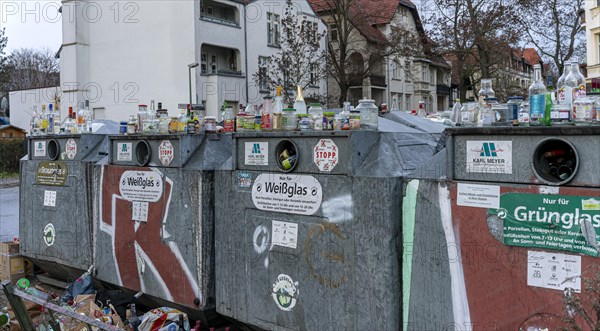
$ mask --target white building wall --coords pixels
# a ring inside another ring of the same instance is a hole
[[[588,72],[587,82],[591,83],[592,78],[600,78],[600,6],[597,0],[585,0],[586,35],[587,47],[587,74]]]
[[[33,106],[37,106],[38,113],[41,112],[41,104],[48,104],[52,102],[55,94],[60,92],[58,87],[50,87],[50,88],[13,91],[9,92],[10,122],[13,125],[24,129],[29,132],[30,128],[30,123]]]

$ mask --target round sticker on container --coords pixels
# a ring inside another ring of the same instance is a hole
[[[330,139],[320,139],[314,149],[313,160],[315,164],[316,164],[320,171],[325,172],[330,172],[337,164],[339,160],[339,156],[338,149],[335,143]]]
[[[174,157],[174,150],[173,146],[169,140],[163,140],[160,145],[159,148],[159,158],[163,166],[167,166],[170,165]]]
[[[287,311],[291,311],[295,307],[298,298],[299,292],[297,288],[298,282],[294,283],[291,277],[284,274],[280,274],[277,279],[274,285],[273,284],[272,296],[277,306],[282,310]]]
[[[43,233],[43,237],[44,241],[47,246],[52,246],[55,242],[55,238],[56,232],[55,234],[55,229],[52,223],[48,223],[44,228]]]
[[[77,145],[74,139],[70,138],[71,139],[68,139],[65,145],[65,151],[68,159],[72,160],[73,159],[74,159],[77,153]]]

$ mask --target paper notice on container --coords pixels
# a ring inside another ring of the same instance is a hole
[[[147,222],[149,205],[148,202],[134,201],[132,203],[132,220],[137,221],[143,222]]]
[[[44,195],[44,206],[53,207],[57,206],[56,205],[56,191],[53,191],[45,190]]]
[[[466,141],[466,172],[473,173],[502,174],[513,174],[512,145],[512,141]]]
[[[118,146],[117,155],[117,161],[132,161],[132,143],[120,143],[116,146]]]
[[[157,202],[162,196],[163,191],[162,178],[159,173],[152,171],[124,171],[120,179],[119,190],[123,198],[129,201],[134,201]]]
[[[322,187],[318,180],[312,176],[304,175],[282,174],[259,174],[255,180],[252,187],[252,199],[254,204],[258,209],[267,211],[305,215],[313,215],[319,210],[322,200]]]
[[[460,206],[487,208],[499,208],[500,202],[500,186],[458,183],[457,194],[457,205]]]
[[[527,285],[537,287],[559,290],[563,290],[566,288],[572,288],[577,292],[581,292],[581,256],[556,253],[552,253],[536,251],[528,251]]]
[[[45,157],[46,155],[46,141],[35,141],[34,144],[34,156],[37,157]]]
[[[298,228],[298,223],[291,223],[272,220],[272,244],[275,245],[295,249],[297,248]]]

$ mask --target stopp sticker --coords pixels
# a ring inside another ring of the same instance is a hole
[[[273,286],[272,296],[278,308],[284,311],[291,311],[295,306],[297,302],[299,293],[298,287],[298,282],[294,282],[290,276],[284,274],[280,274],[277,278]]]
[[[77,144],[74,139],[70,138],[71,139],[68,139],[65,146],[65,150],[67,158],[70,160],[74,159],[77,153]]]
[[[47,246],[52,246],[55,242],[55,238],[56,234],[55,229],[52,223],[48,223],[44,228],[43,233],[43,237],[44,241]]]

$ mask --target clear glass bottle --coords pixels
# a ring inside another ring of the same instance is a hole
[[[462,105],[460,115],[460,122],[461,126],[473,126],[474,120],[475,120],[474,113],[471,107],[472,103],[466,103]]]
[[[482,78],[480,82],[480,89],[478,93],[479,97],[479,101],[480,109],[483,108],[485,98],[491,98],[495,97],[495,92],[492,87],[492,79],[490,78]]]
[[[224,132],[226,132],[230,133],[235,131],[235,116],[232,107],[226,107],[224,112],[223,119],[223,126]]]
[[[40,122],[39,124],[40,119],[37,110],[37,105],[33,105],[35,106],[32,106],[32,116],[30,122],[30,135],[35,136],[39,135],[40,133]]]
[[[460,125],[461,113],[462,105],[460,101],[461,100],[457,98],[452,108],[452,114],[451,121],[455,123],[455,125]]]
[[[261,114],[261,130],[266,131],[270,131],[274,128],[272,126],[273,110],[273,106],[272,97],[268,96],[266,96],[263,100],[263,106]]]
[[[274,100],[273,123],[273,130],[274,130],[278,131],[283,130],[283,105],[282,88],[281,86],[277,86],[275,99]]]
[[[530,123],[529,116],[529,103],[524,101],[521,105],[519,113],[519,126],[529,126],[529,121]]]
[[[485,98],[483,101],[483,106],[484,107],[480,108],[477,126],[480,127],[489,126],[493,125],[496,121],[496,114],[493,108],[493,104],[494,102],[498,103],[496,98]]]
[[[136,134],[138,131],[137,129],[138,123],[136,115],[130,115],[129,118],[127,126],[127,134],[130,135]]]
[[[64,130],[66,134],[70,134],[73,133],[74,129],[74,127],[76,128],[75,121],[73,119],[74,116],[72,107],[69,107],[68,115],[64,123]],[[76,129],[75,128],[75,133],[76,131]]]
[[[507,106],[508,110],[507,111],[511,121],[512,126],[518,126],[519,124],[519,113],[520,107],[523,101],[523,97],[519,96],[512,96],[508,98]]]
[[[307,110],[305,101],[303,97],[302,90],[301,86],[299,84],[297,87],[297,92],[295,101],[292,108],[296,109],[296,114],[307,114]]]
[[[556,88],[557,86],[557,100],[558,104],[563,104],[567,102],[566,99],[565,88],[564,83],[565,79],[570,72],[571,69],[570,62],[569,63],[565,63],[563,70],[563,74],[561,75],[557,81]]]
[[[312,103],[308,111],[313,123],[313,130],[318,131],[322,131],[323,129],[323,110],[320,104],[318,103]]]
[[[574,94],[573,99],[574,101],[578,99],[579,98],[585,98],[587,93],[586,88],[586,82],[585,78],[581,73],[580,71],[578,62],[574,61],[574,65],[572,67],[571,71],[575,77],[578,85],[576,90],[574,90]]]
[[[543,82],[541,71],[541,65],[537,63],[534,67],[534,79],[532,83],[529,87],[529,124],[533,126],[545,125],[546,98],[546,94],[547,90]]]
[[[350,130],[360,130],[361,128],[361,121],[360,110],[356,108],[354,108],[350,110],[349,121]]]
[[[90,108],[89,100],[85,100],[84,105],[84,112],[86,128],[86,132],[91,133],[93,132],[93,116],[92,112]]]
[[[43,103],[41,108],[42,108],[40,116],[39,125],[41,135],[42,134],[46,134],[48,129],[48,114],[46,110],[46,105],[44,104]]]
[[[61,114],[58,103],[56,103],[53,112],[53,116],[54,126],[53,124],[55,134],[59,134],[61,131],[62,121]]]
[[[147,105],[143,104],[139,104],[138,107],[137,117],[138,123],[137,128],[137,132],[145,132],[147,131],[148,123],[148,116]]]
[[[148,112],[147,118],[144,124],[148,123],[145,126],[145,133],[153,134],[157,134],[158,132],[158,121],[156,116],[156,112],[154,104],[154,100],[151,100],[150,108],[149,108],[147,114]]]
[[[340,126],[341,130],[350,130],[350,124],[349,122],[350,114],[352,107],[350,103],[351,102],[344,102],[343,105],[343,109],[341,113],[340,112],[341,120]]]
[[[48,123],[47,134],[53,134],[55,133],[54,124],[55,126],[54,116],[54,112],[53,105],[51,102],[48,106],[48,113],[47,111]]]
[[[360,124],[362,129],[366,130],[377,131],[378,127],[378,109],[376,105],[374,100],[368,99],[359,100],[359,104],[356,108],[360,113]]]
[[[576,61],[572,61],[569,65],[569,72],[565,78],[563,82],[562,88],[564,91],[564,103],[568,104],[571,108],[573,115],[574,109],[574,103],[576,94],[579,89],[580,79],[579,81],[578,76],[575,72],[575,70],[579,71],[578,67],[578,63]]]

